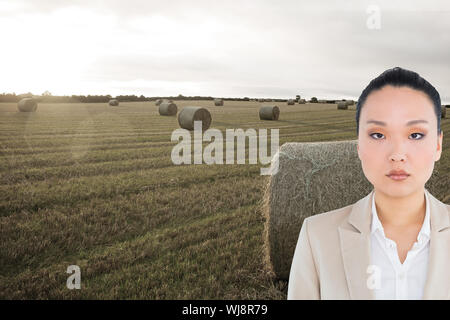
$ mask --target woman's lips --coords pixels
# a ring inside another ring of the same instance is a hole
[[[387,176],[393,180],[398,181],[405,180],[410,175],[406,174],[392,174]]]

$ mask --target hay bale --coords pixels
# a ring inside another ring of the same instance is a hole
[[[35,99],[31,98],[22,98],[18,103],[18,110],[21,112],[35,112],[37,108],[37,103]]]
[[[112,106],[119,106],[119,101],[115,99],[111,99],[109,102],[109,105]]]
[[[214,99],[214,105],[217,106],[222,106],[224,105],[224,101],[221,99],[218,98]]]
[[[155,105],[158,106],[164,101],[162,99],[158,99],[155,101]]]
[[[280,112],[280,109],[276,106],[262,106],[259,111],[259,116],[261,120],[278,120]]]
[[[348,105],[346,106],[350,106],[354,104],[354,101],[352,100],[347,100],[344,102]]]
[[[164,102],[159,105],[159,114],[165,116],[173,116],[177,114],[177,111],[178,109],[176,104],[167,102]]]
[[[346,102],[345,101],[341,101],[337,103],[337,109],[346,110],[348,109],[348,106]]]
[[[300,104],[306,104],[306,100],[304,99],[299,99],[298,102]]]
[[[441,118],[446,118],[446,106],[442,106],[441,111]]]
[[[279,279],[288,279],[293,256],[301,227],[304,219],[313,215],[344,207],[354,203],[369,193],[374,188],[364,175],[356,148],[357,140],[344,141],[301,143],[287,143],[282,145],[278,154],[278,171],[269,177],[265,193],[263,210],[266,217],[264,235],[265,259],[271,269]],[[425,186],[432,194],[437,190],[445,190],[445,182],[441,181],[447,175],[444,169],[440,177],[436,170]]]
[[[292,99],[288,99],[287,101],[287,105],[294,105],[295,103],[296,102]]]
[[[210,126],[212,119],[210,112],[206,109],[201,107],[189,106],[182,109],[178,115],[178,120],[180,127],[189,130],[194,130],[194,121],[202,121],[202,130],[207,130]]]

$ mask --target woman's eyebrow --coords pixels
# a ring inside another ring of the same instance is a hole
[[[420,119],[422,120],[412,120],[406,123],[407,126],[410,126],[419,123],[423,123],[428,124],[428,121],[424,120]],[[368,124],[372,123],[374,124],[382,126],[386,126],[386,123],[382,121],[373,120],[369,120],[365,123]]]

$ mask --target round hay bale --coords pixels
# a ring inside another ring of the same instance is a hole
[[[218,98],[214,99],[214,102],[215,106],[222,106],[224,105],[224,101],[221,99]]]
[[[341,101],[337,103],[337,109],[346,110],[348,109],[348,106],[346,102],[345,101]]]
[[[189,130],[194,130],[194,121],[202,121],[202,131],[207,130],[210,126],[212,119],[210,112],[206,109],[201,107],[189,106],[182,109],[178,115],[178,120],[180,127]]]
[[[306,100],[304,99],[299,99],[298,102],[300,104],[306,104]]]
[[[350,106],[354,104],[354,101],[352,100],[347,100],[345,101],[348,107],[349,106]]]
[[[119,101],[115,99],[111,99],[109,102],[109,105],[112,106],[119,106]]]
[[[280,112],[280,109],[276,106],[262,106],[259,111],[259,116],[261,120],[278,120]]]
[[[446,118],[446,106],[442,106],[441,111],[441,118]]]
[[[21,112],[35,112],[37,108],[37,103],[35,99],[31,98],[22,98],[18,103],[18,110]]]
[[[177,114],[178,109],[176,104],[167,102],[164,102],[159,105],[159,114],[165,116],[173,116]]]
[[[162,99],[158,99],[155,101],[155,105],[158,106],[164,101]]]
[[[266,217],[264,235],[265,260],[278,279],[288,279],[293,256],[303,221],[306,217],[351,205],[369,193],[373,188],[372,184],[367,180],[363,172],[357,152],[357,140],[344,141],[301,143],[286,143],[281,146],[275,159],[278,163],[278,170],[269,177],[265,192],[263,210]],[[425,186],[432,194],[438,190],[447,190],[445,186],[448,180],[444,181],[448,171],[443,169],[441,174],[437,173],[440,167],[436,167],[430,179]]]
[[[292,99],[288,99],[287,101],[287,105],[294,105],[295,103],[296,102]]]

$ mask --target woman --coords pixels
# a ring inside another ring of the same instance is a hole
[[[288,299],[450,299],[450,206],[439,201],[425,189],[425,184],[432,174],[435,162],[441,158],[443,134],[440,126],[441,112],[441,103],[439,94],[431,84],[414,72],[397,67],[386,71],[369,83],[358,100],[356,116],[358,143],[357,149],[364,173],[374,188],[367,196],[350,206],[306,218],[302,226],[292,262],[288,287]]]

